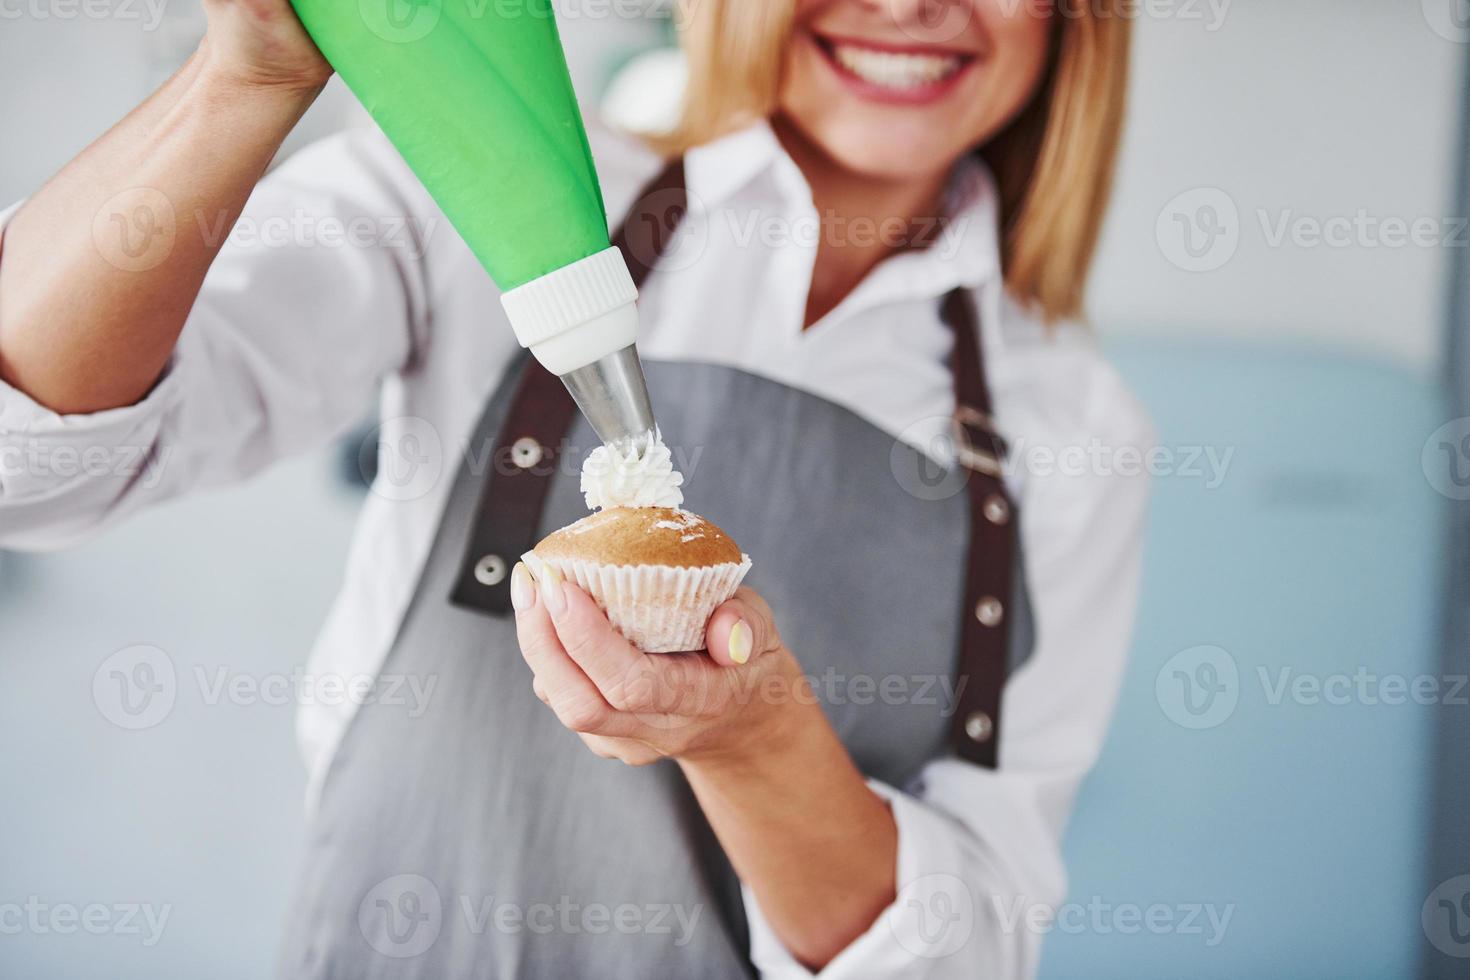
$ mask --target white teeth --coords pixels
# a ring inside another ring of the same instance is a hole
[[[897,53],[845,44],[833,44],[834,58],[842,67],[867,82],[893,89],[910,89],[942,81],[957,72],[964,63],[960,56]]]

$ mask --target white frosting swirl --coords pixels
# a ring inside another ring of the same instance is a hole
[[[678,508],[683,502],[682,486],[683,476],[673,467],[672,454],[662,440],[660,432],[656,428],[651,436],[637,441],[627,451],[604,445],[593,451],[583,465],[581,485],[589,509],[596,510],[618,507],[646,508],[651,507]]]

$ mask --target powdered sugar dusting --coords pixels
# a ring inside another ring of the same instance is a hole
[[[609,521],[609,515],[605,512],[599,512],[577,522],[566,530],[573,535],[582,535],[599,529]]]
[[[702,539],[706,536],[703,530],[703,522],[701,518],[690,512],[682,510],[676,510],[674,519],[662,519],[652,523],[651,529],[660,529],[681,532],[681,542],[686,543]]]

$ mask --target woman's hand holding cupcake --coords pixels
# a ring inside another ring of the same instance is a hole
[[[668,757],[688,761],[736,759],[747,753],[761,751],[784,733],[783,708],[811,698],[795,659],[782,644],[767,603],[747,587],[717,608],[706,626],[707,655],[683,653],[648,654],[630,644],[588,594],[545,562],[537,582],[524,563],[513,572],[512,588],[521,651],[535,674],[534,692],[596,755],[642,766]]]
[[[682,508],[681,479],[658,435],[631,453],[598,449],[583,468],[583,489],[594,514],[547,537],[515,567],[511,583],[521,652],[534,672],[534,693],[597,755],[638,766],[675,758],[735,870],[788,950],[811,968],[826,964],[869,926],[896,895],[897,828],[887,803],[871,790],[837,736],[791,651],[783,645],[768,606],[752,589],[738,587],[752,562],[720,527]]]
[[[545,561],[537,582],[525,564],[518,564],[511,579],[520,647],[535,675],[534,692],[596,755],[637,766],[675,758],[738,874],[758,898],[764,915],[796,958],[813,967],[825,964],[866,929],[896,897],[897,828],[887,804],[870,790],[828,722],[793,654],[783,645],[767,604],[750,588],[742,588],[714,611],[705,630],[707,653],[644,653],[616,628],[591,596]]]
[[[582,488],[593,514],[548,536],[515,567],[511,583],[521,650],[535,674],[535,693],[598,754],[640,766],[668,756],[688,760],[702,754],[720,756],[779,734],[778,705],[788,703],[802,681],[795,659],[783,648],[768,606],[753,590],[738,588],[752,562],[720,527],[683,508],[682,480],[660,435],[656,432],[633,447],[596,449],[584,464]]]

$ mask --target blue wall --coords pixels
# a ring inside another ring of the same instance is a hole
[[[1419,916],[1431,884],[1425,881],[1432,784],[1432,706],[1390,703],[1395,689],[1370,682],[1394,677],[1438,683],[1440,498],[1421,467],[1421,448],[1444,417],[1434,388],[1394,371],[1364,363],[1217,347],[1128,345],[1117,351],[1119,363],[1155,417],[1162,444],[1234,450],[1226,477],[1215,490],[1183,474],[1156,480],[1140,627],[1118,714],[1102,760],[1081,796],[1067,842],[1072,878],[1071,902],[1167,906],[1177,925],[1196,904],[1230,919],[1222,937],[1203,914],[1200,935],[1172,927],[1125,934],[1115,913],[1077,931],[1052,933],[1043,969],[1048,978],[1380,978],[1413,976],[1427,944]],[[1283,675],[1307,687],[1278,696]],[[1310,677],[1328,683],[1314,700]]]

